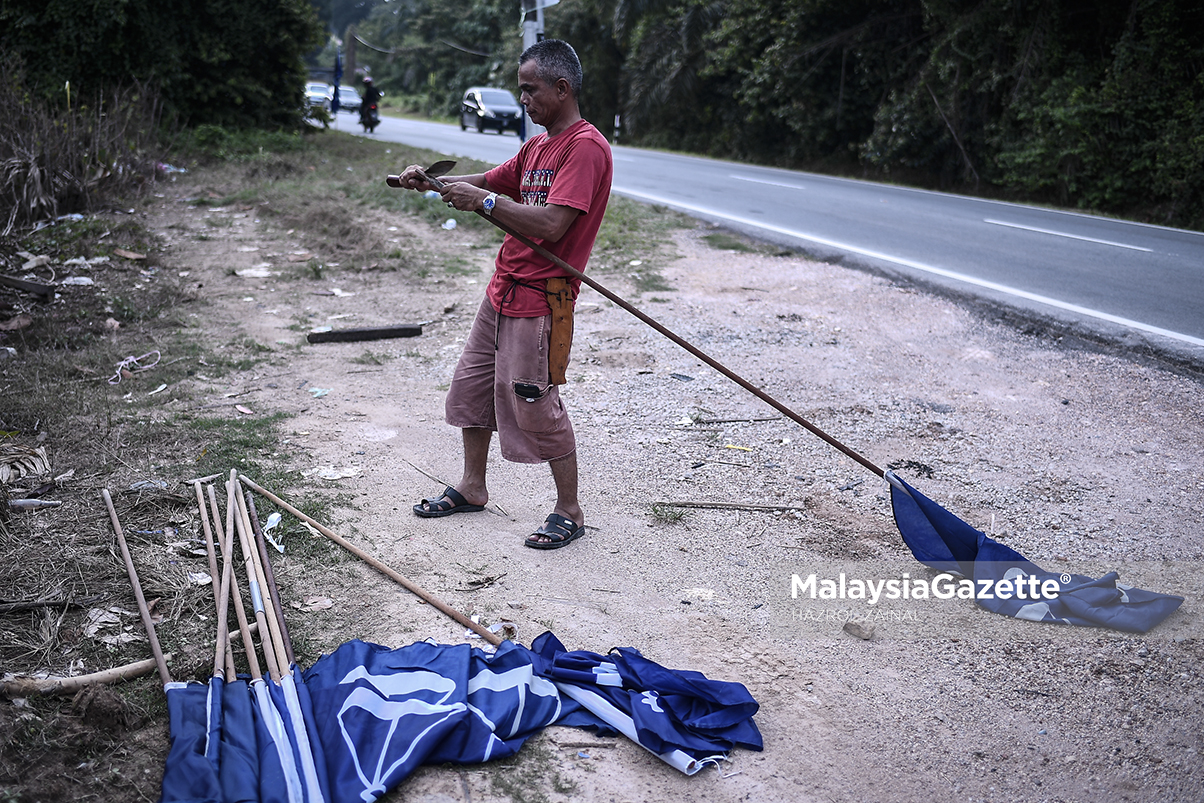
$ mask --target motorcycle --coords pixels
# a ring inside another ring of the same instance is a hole
[[[366,133],[374,133],[374,129],[379,125],[381,119],[379,113],[377,103],[365,103],[361,106],[360,113],[360,122],[363,128]]]

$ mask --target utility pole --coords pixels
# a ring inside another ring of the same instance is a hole
[[[524,51],[539,41],[544,40],[544,8],[557,4],[560,0],[521,0],[522,40],[522,47]],[[524,107],[522,112],[525,137],[529,138],[544,131],[543,127],[532,123]]]

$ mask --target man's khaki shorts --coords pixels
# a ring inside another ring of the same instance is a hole
[[[572,426],[556,387],[550,383],[548,373],[548,342],[550,317],[514,318],[497,314],[487,299],[482,303],[453,376],[445,406],[447,423],[458,428],[484,428],[498,432],[502,456],[511,462],[538,463],[565,457],[575,451],[576,445]]]

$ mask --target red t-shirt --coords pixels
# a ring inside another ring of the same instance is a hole
[[[532,240],[580,271],[584,272],[609,199],[612,176],[612,158],[608,142],[592,124],[582,119],[554,137],[542,133],[525,142],[513,158],[484,174],[492,190],[521,203],[544,206],[551,204],[571,207],[580,211],[559,241]],[[497,256],[495,271],[487,288],[487,296],[495,310],[511,317],[538,317],[551,313],[544,291],[544,279],[565,276],[565,272],[508,234]],[[580,280],[571,279],[574,299],[580,288]]]

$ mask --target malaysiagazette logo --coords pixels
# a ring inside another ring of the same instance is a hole
[[[814,600],[834,601],[863,600],[871,606],[883,600],[904,600],[949,599],[1050,601],[1057,598],[1061,590],[1061,583],[1056,579],[1041,580],[1035,575],[1022,575],[1007,579],[980,579],[976,581],[946,573],[941,573],[931,578],[919,577],[913,578],[906,572],[895,578],[864,579],[849,576],[842,572],[835,578],[821,578],[816,572],[804,577],[797,574],[791,575],[790,594],[792,599],[804,597]],[[1064,582],[1070,582],[1070,576],[1063,574],[1060,579]]]

